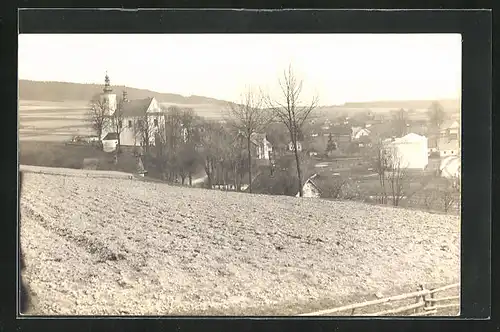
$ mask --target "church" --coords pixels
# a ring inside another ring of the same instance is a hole
[[[165,112],[154,97],[150,97],[143,99],[128,100],[126,91],[122,91],[122,98],[118,103],[117,98],[111,86],[109,77],[106,72],[104,89],[100,96],[101,103],[106,106],[106,113],[109,118],[108,125],[103,132],[101,139],[106,150],[111,151],[115,149],[119,138],[121,146],[143,146],[147,143],[150,147],[155,145],[155,139],[160,128],[164,128],[165,122]],[[148,137],[149,142],[144,142],[144,137]],[[145,130],[148,130],[147,135],[143,135]],[[115,122],[118,121],[118,127]],[[147,124],[143,123],[147,120]]]

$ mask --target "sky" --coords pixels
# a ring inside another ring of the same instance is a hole
[[[303,80],[302,102],[307,102],[317,94],[320,105],[338,105],[347,102],[386,100],[432,100],[461,98],[461,35],[457,34],[132,34],[45,34],[19,34],[18,67],[19,79],[103,84],[105,73],[109,75],[112,85],[122,85],[165,93],[174,93],[186,96],[197,95],[238,102],[242,94],[250,88],[261,89],[274,96],[279,94],[279,79],[290,64],[297,77]]]

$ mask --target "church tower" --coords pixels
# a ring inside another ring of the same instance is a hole
[[[103,91],[101,95],[101,100],[106,103],[106,104],[108,108],[108,113],[109,115],[113,115],[116,110],[117,106],[117,103],[116,94],[114,94],[110,84],[110,80],[108,75],[106,71],[105,80],[105,85]]]

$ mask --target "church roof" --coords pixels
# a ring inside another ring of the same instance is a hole
[[[149,97],[150,98],[131,100],[123,103],[122,110],[123,117],[131,117],[144,116],[152,102],[153,98]]]

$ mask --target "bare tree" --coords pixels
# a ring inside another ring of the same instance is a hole
[[[400,202],[404,198],[406,187],[408,181],[408,177],[407,168],[401,156],[395,149],[390,152],[390,166],[387,172],[387,179],[389,183],[391,191],[392,203],[395,206],[399,206]]]
[[[212,188],[213,182],[213,178],[215,170],[215,165],[217,158],[217,136],[219,135],[217,126],[213,123],[207,122],[203,126],[203,132],[200,138],[201,144],[201,153],[203,162],[203,166],[206,174],[208,183],[207,182],[208,188]]]
[[[304,105],[301,96],[303,85],[303,81],[297,79],[291,65],[283,72],[283,78],[278,81],[281,88],[281,94],[280,98],[274,100],[266,96],[266,102],[272,111],[275,118],[285,124],[288,130],[292,144],[295,157],[298,181],[299,183],[299,196],[303,198],[302,178],[299,154],[297,147],[298,140],[302,127],[312,112],[318,106],[318,97],[314,96],[310,102]]]
[[[155,137],[155,134],[159,126],[159,121],[158,117],[153,119],[151,114],[145,113],[139,117],[135,118],[135,124],[136,132],[140,141],[141,146],[143,147],[146,153],[148,153],[150,149],[151,143]]]
[[[252,144],[251,140],[253,134],[264,130],[271,119],[267,110],[262,109],[263,103],[263,99],[261,95],[257,95],[250,87],[243,96],[240,104],[229,103],[228,111],[229,109],[230,122],[239,132],[243,134],[246,140],[246,148],[248,155],[247,159],[248,161],[248,176],[249,182],[248,191],[252,193],[252,170],[251,166],[252,162],[252,157],[251,153],[252,149]]]
[[[184,183],[185,176],[187,176],[189,181],[189,185],[192,186],[192,177],[199,163],[199,156],[195,147],[200,143],[199,134],[197,123],[199,119],[191,108],[186,108],[182,110],[180,119],[181,125],[181,137],[180,154],[179,158],[180,162],[181,170],[182,183]],[[182,174],[186,174],[183,178]]]
[[[380,196],[378,199],[379,203],[387,204],[386,178],[386,173],[389,167],[387,155],[382,142],[380,141],[374,145],[374,154],[375,152],[373,168],[377,172],[381,191]]]
[[[374,156],[373,169],[377,172],[381,191],[377,202],[384,204],[388,204],[388,198],[390,197],[393,205],[398,206],[404,197],[409,178],[407,168],[403,159],[396,149],[385,145],[383,142],[379,141],[374,147]],[[390,196],[388,194],[389,191]]]
[[[397,137],[401,137],[407,134],[409,121],[408,116],[408,112],[403,109],[394,112],[392,121],[393,125],[393,129],[394,133]]]
[[[96,133],[100,140],[104,132],[109,125],[110,119],[109,105],[105,99],[101,99],[99,95],[98,95],[93,97],[93,98],[90,102],[89,109],[87,113],[87,120],[90,124],[92,128]]]
[[[443,205],[443,209],[445,213],[448,213],[453,206],[458,203],[458,199],[459,191],[455,184],[456,183],[456,179],[452,178],[450,179],[446,179],[443,186],[440,191],[441,191],[441,201]]]
[[[180,176],[183,185],[187,177],[189,180],[189,184],[192,185],[192,177],[199,163],[199,154],[196,147],[200,145],[199,131],[201,119],[195,115],[193,110],[189,108],[182,109],[176,106],[172,106],[165,110],[165,124],[158,129],[157,140],[161,146],[157,147],[157,157],[161,160],[163,169],[168,171],[167,179],[174,182]]]
[[[445,119],[446,115],[443,107],[440,103],[436,101],[431,104],[427,112],[431,126],[435,129],[439,130]]]
[[[116,110],[111,117],[111,122],[113,130],[117,135],[118,144],[117,145],[117,153],[118,153],[121,147],[121,140],[120,136],[124,129],[123,122],[124,119],[123,114],[123,100],[118,103],[118,106]]]

